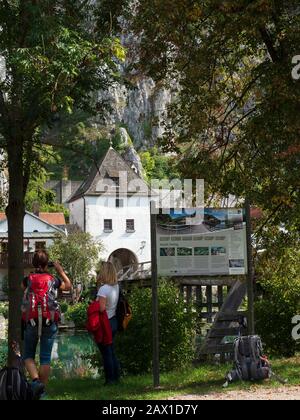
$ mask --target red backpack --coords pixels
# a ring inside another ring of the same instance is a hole
[[[53,276],[47,273],[37,273],[35,274],[30,274],[28,278],[27,288],[24,294],[22,309],[23,314],[22,319],[27,322],[33,320],[43,321],[43,319],[47,321],[58,322],[60,318],[59,306],[56,300],[57,292],[54,286],[55,284],[55,280]]]

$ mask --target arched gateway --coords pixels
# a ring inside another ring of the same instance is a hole
[[[130,267],[134,268],[132,269],[137,269],[138,265],[138,260],[135,254],[131,251],[127,249],[123,248],[122,248],[113,252],[108,259],[109,262],[113,263],[118,273],[122,270],[127,269]]]

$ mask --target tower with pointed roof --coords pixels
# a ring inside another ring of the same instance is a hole
[[[101,242],[105,248],[101,255],[101,259],[112,261],[119,271],[128,266],[134,266],[140,263],[151,261],[150,226],[150,200],[149,187],[111,145],[101,161],[93,165],[89,175],[69,201],[70,217],[70,223],[78,224],[84,232],[90,233],[95,240]]]

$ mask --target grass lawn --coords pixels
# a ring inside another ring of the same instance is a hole
[[[112,400],[117,399],[126,400],[142,400],[165,399],[185,394],[192,395],[206,394],[212,392],[229,392],[222,389],[225,374],[231,367],[231,365],[224,365],[220,366],[212,365],[201,365],[193,369],[161,375],[161,387],[158,391],[152,388],[152,375],[124,377],[121,384],[108,387],[103,387],[103,379],[91,379],[85,378],[58,380],[52,380],[49,384],[48,391],[49,399],[84,400]],[[300,354],[299,356],[289,359],[279,359],[271,361],[275,373],[288,380],[288,385],[300,385]],[[247,383],[238,383],[230,386],[227,390],[232,390],[241,389],[246,390],[255,387],[276,387],[283,386],[274,380],[270,380],[259,384]]]

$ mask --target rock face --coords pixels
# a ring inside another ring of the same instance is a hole
[[[105,116],[104,125],[125,127],[133,141],[135,147],[140,148],[146,148],[154,145],[163,132],[162,119],[168,105],[171,101],[171,93],[164,88],[158,87],[152,79],[141,77],[133,81],[130,89],[124,85],[117,85],[110,88],[108,92],[104,94],[99,91],[98,98],[99,102],[103,100],[110,102],[110,110]]]
[[[137,152],[129,135],[126,129],[122,127],[119,130],[120,139],[121,147],[125,150],[122,154],[123,159],[127,162],[132,169],[141,177],[143,177],[144,173],[144,171],[140,157]]]

